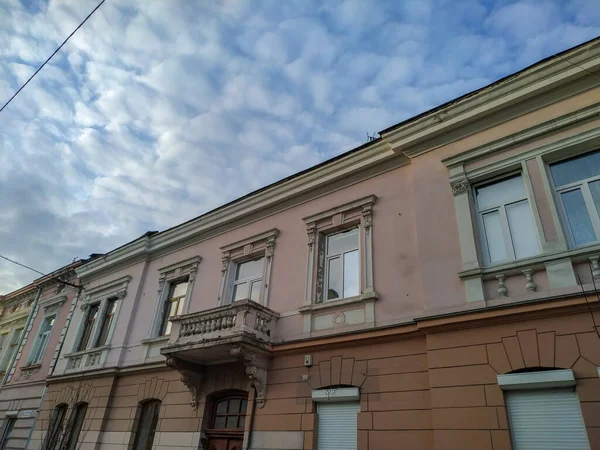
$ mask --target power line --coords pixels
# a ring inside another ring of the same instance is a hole
[[[0,254],[0,258],[1,258],[14,264],[23,267],[39,274],[45,277],[50,275],[45,274],[42,272],[38,270],[24,264],[18,262]],[[51,279],[60,283],[74,287],[80,287],[79,285],[73,284],[60,279],[55,277],[50,276],[50,280]]]
[[[25,87],[41,70],[68,41],[83,25],[100,7],[106,0],[102,0],[75,29],[62,43],[46,60],[33,74],[15,93],[0,109],[1,113],[5,108]]]

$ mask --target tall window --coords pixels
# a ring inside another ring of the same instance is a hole
[[[579,246],[598,241],[600,236],[600,151],[596,151],[550,165],[550,170],[554,184],[570,242],[572,246]]]
[[[92,331],[98,314],[99,308],[99,303],[88,306],[87,315],[86,313],[83,328],[81,336],[79,343],[77,347],[77,351],[81,351],[86,349],[90,340]]]
[[[55,316],[48,316],[50,317],[45,317],[42,323],[37,337],[28,360],[28,364],[38,364],[42,359],[47,346],[48,342],[55,320]]]
[[[175,316],[180,315],[183,311],[184,302],[188,285],[188,280],[177,282],[171,282],[169,286],[169,292],[164,304],[162,317],[159,329],[159,336],[169,335],[171,330],[172,325],[170,319]]]
[[[14,356],[17,352],[19,344],[20,337],[24,329],[18,329],[13,332],[5,354],[0,364],[0,372],[6,371]]]
[[[2,355],[4,348],[7,342],[8,337],[8,333],[4,333],[0,334],[0,355]]]
[[[114,319],[119,300],[115,297],[107,300],[98,335],[95,346],[96,347],[102,346],[106,344],[109,332]]]
[[[359,295],[360,289],[359,228],[352,228],[335,234],[326,235],[325,251],[326,255],[324,263],[325,267],[324,299],[330,300],[342,298],[346,298]]]
[[[43,446],[42,445],[43,450],[55,450],[61,435],[63,428],[67,410],[67,404],[62,404],[55,407],[52,413],[51,419],[49,427]]]
[[[539,247],[531,210],[521,175],[517,175],[503,180],[477,187],[475,193],[485,259],[487,263],[494,263],[533,256],[539,253]]]
[[[71,415],[69,422],[67,433],[67,439],[65,443],[64,450],[74,450],[77,448],[77,444],[83,425],[87,409],[88,403],[79,403],[74,409]]]
[[[5,419],[0,440],[0,450],[5,450],[6,448],[15,424],[17,419],[12,417]]]
[[[235,277],[233,283],[232,301],[236,301],[244,299],[250,299],[256,302],[260,302],[260,297],[262,286],[262,282],[264,267],[264,256],[259,258],[248,261],[237,263],[235,270]]]
[[[150,400],[152,401],[147,401],[141,404],[141,411],[136,431],[133,450],[151,450],[157,426],[159,415],[161,402],[157,400]]]
[[[244,429],[245,425],[247,402],[247,398],[239,396],[231,396],[217,401],[214,408],[212,424],[212,429]]]

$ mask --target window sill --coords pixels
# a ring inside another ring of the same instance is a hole
[[[97,352],[103,351],[109,348],[108,344],[103,346],[101,346],[83,350],[70,353],[64,355],[65,358],[68,358],[75,357]]]
[[[480,276],[486,277],[501,273],[508,275],[520,273],[523,269],[543,267],[545,263],[561,259],[568,258],[579,259],[583,260],[587,257],[597,255],[600,251],[600,243],[595,243],[588,246],[570,249],[559,252],[540,254],[532,257],[506,262],[470,270],[462,271],[458,273],[459,278],[464,279]]]
[[[170,335],[166,335],[162,336],[144,339],[140,342],[145,345],[152,345],[158,343],[166,342],[170,339]]]
[[[23,371],[28,371],[38,369],[42,367],[42,365],[41,363],[37,363],[35,364],[29,364],[25,366],[20,367],[20,370]]]
[[[302,313],[311,313],[309,312],[331,309],[338,307],[341,307],[358,303],[377,300],[380,295],[373,291],[374,292],[364,293],[360,295],[343,299],[327,301],[323,303],[307,305],[298,309]]]

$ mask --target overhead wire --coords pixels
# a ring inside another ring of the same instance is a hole
[[[60,278],[51,276],[31,267],[9,258],[1,254],[0,253],[0,258],[1,258],[14,264],[22,267],[37,273],[43,276],[62,284],[78,288],[80,287],[80,285],[74,284],[61,279]]]
[[[105,2],[107,0],[102,0],[85,18],[65,40],[61,44],[45,61],[29,78],[6,102],[0,109],[1,113],[11,102],[27,85],[41,70],[60,50],[69,40],[85,23]]]

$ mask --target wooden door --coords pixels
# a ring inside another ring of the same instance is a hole
[[[243,442],[243,437],[215,437],[209,437],[207,449],[210,450],[241,450]]]

